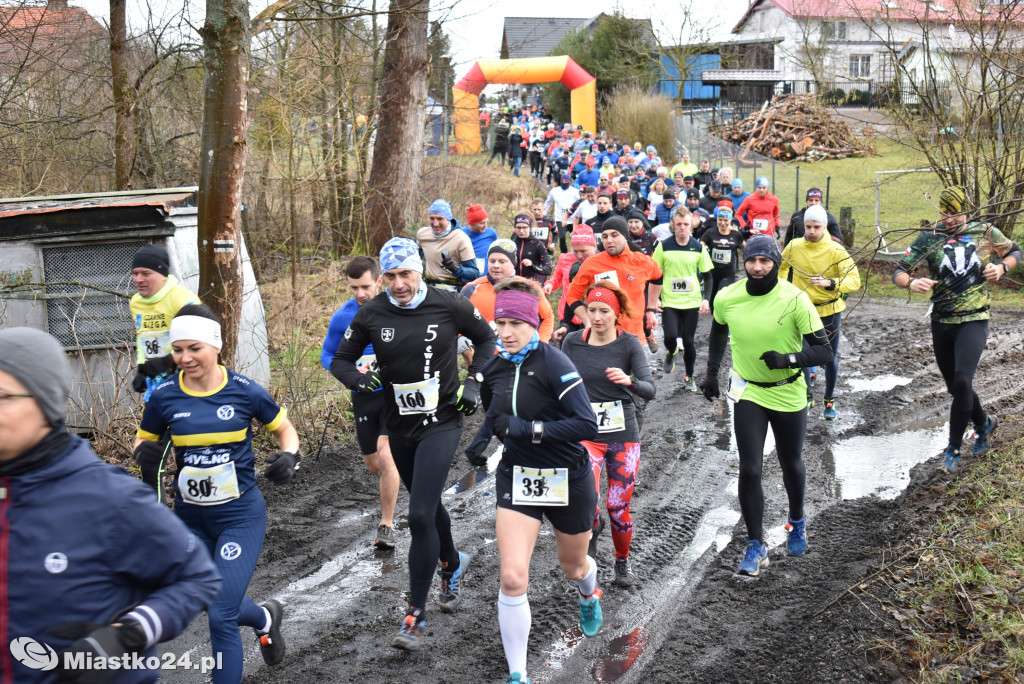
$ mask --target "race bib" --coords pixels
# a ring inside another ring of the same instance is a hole
[[[692,277],[685,277],[683,278],[674,278],[670,280],[671,292],[674,293],[690,293],[696,291],[696,279]]]
[[[732,260],[732,250],[716,248],[712,248],[711,253],[711,258],[713,263],[723,265],[730,264]]]
[[[152,333],[141,336],[145,358],[150,359],[165,356],[169,351],[169,331],[165,331],[158,333]]]
[[[458,288],[456,286],[442,283],[438,283],[433,286],[437,289],[441,290],[454,292],[458,292]]]
[[[178,477],[178,488],[183,500],[190,504],[201,506],[216,506],[238,498],[240,495],[234,462],[230,461],[219,465],[210,467],[184,466],[180,471]]]
[[[625,428],[625,416],[623,407],[621,401],[612,401],[608,402],[591,402],[591,405],[597,419],[598,429],[599,433],[609,433],[623,431]]]
[[[602,281],[609,281],[613,282],[616,286],[620,286],[619,285],[618,275],[616,271],[613,270],[597,274],[593,277],[595,282]]]
[[[533,228],[532,227],[531,236],[543,242],[547,240],[549,232],[549,228],[545,226],[537,226]]]
[[[538,506],[568,506],[568,468],[541,469],[518,466],[513,466],[512,487],[512,499],[514,505]]]
[[[401,384],[393,384],[395,399],[400,415],[427,414],[436,412],[439,400],[439,382],[437,378],[430,378],[418,382]]]
[[[362,372],[365,368],[366,371],[379,371],[379,367],[376,356],[375,354],[366,354],[357,359],[355,366]]]
[[[742,397],[748,382],[733,370],[730,370],[730,388],[727,397],[737,403]]]
[[[760,219],[756,218],[752,220],[752,224],[753,228],[752,232],[757,233],[763,233],[768,231],[769,225],[769,221],[766,219]]]
[[[478,271],[481,275],[485,272],[486,260],[482,258],[475,258],[476,263]]]

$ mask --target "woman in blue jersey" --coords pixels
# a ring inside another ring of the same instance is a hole
[[[223,589],[208,610],[211,642],[214,653],[222,653],[223,668],[213,673],[214,684],[238,683],[242,677],[243,651],[238,625],[255,628],[264,660],[271,666],[282,661],[286,647],[281,635],[282,605],[273,599],[259,606],[245,594],[263,546],[266,524],[266,506],[256,481],[255,460],[251,445],[251,420],[258,420],[277,437],[281,450],[269,457],[265,477],[280,485],[291,480],[298,461],[299,438],[286,413],[259,384],[218,364],[222,330],[216,315],[205,305],[185,305],[171,321],[169,339],[178,373],[156,388],[145,408],[136,441],[136,453],[158,447],[158,437],[168,429],[174,446],[178,475],[174,485],[176,513],[197,537],[205,543],[223,579]]]

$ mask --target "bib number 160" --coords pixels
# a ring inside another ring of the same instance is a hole
[[[422,392],[418,390],[412,393],[396,395],[398,396],[396,398],[402,409],[411,410],[421,409],[426,407],[426,399]]]

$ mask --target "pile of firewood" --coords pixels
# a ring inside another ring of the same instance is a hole
[[[799,95],[777,95],[759,111],[742,120],[712,127],[711,132],[725,140],[743,146],[744,150],[739,157],[740,164],[753,165],[753,160],[748,159],[751,151],[783,161],[800,160],[812,162],[823,159],[840,159],[855,156],[869,156],[873,154],[872,148],[859,144],[846,122],[833,117],[826,108],[819,105],[813,94]]]

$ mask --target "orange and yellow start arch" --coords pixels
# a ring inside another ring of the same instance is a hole
[[[480,136],[478,119],[479,95],[486,86],[493,83],[538,83],[559,81],[571,90],[571,122],[593,133],[596,128],[596,79],[568,56],[478,61],[461,80],[453,86],[455,133],[458,154],[476,154],[480,152]]]

